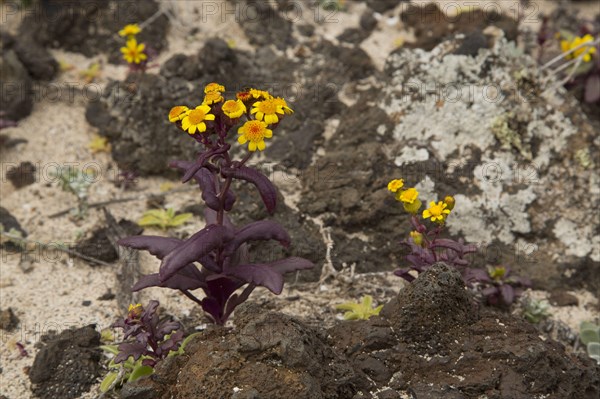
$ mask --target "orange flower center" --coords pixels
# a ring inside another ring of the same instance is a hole
[[[429,210],[432,216],[441,216],[444,208],[443,204],[437,204],[432,206],[431,206]]]
[[[275,101],[271,100],[265,100],[258,106],[259,110],[265,114],[275,114],[277,109],[277,104]]]
[[[265,129],[260,122],[253,121],[248,124],[247,129],[245,135],[246,136],[248,140],[255,142],[260,141],[265,138],[264,137],[264,131]]]
[[[222,109],[227,112],[234,112],[239,110],[239,107],[237,102],[233,101],[228,101],[224,103]]]
[[[199,123],[204,121],[206,115],[202,110],[196,109],[197,110],[192,110],[188,116],[189,118],[190,123],[193,125],[199,124]]]

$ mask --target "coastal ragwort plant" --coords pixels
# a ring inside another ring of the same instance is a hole
[[[132,382],[144,376],[154,373],[154,366],[169,355],[180,354],[183,338],[183,333],[181,323],[167,319],[161,319],[157,313],[159,302],[152,299],[146,307],[140,304],[130,305],[126,317],[114,323],[111,327],[120,328],[123,332],[123,342],[118,345],[102,345],[102,349],[114,355],[109,364],[109,371],[101,384],[101,391],[105,392],[126,382]]]
[[[337,305],[334,307],[338,310],[342,310],[346,311],[344,314],[344,320],[367,320],[373,316],[378,316],[382,309],[384,305],[380,305],[374,308],[372,307],[373,299],[371,295],[365,295],[359,303],[349,302]]]
[[[515,299],[521,294],[523,288],[530,286],[530,280],[511,275],[510,268],[499,266],[485,270],[470,267],[469,255],[477,252],[477,245],[467,244],[461,238],[457,241],[449,238],[440,238],[446,224],[447,219],[455,207],[455,197],[448,195],[441,201],[431,201],[428,207],[421,212],[422,220],[418,215],[422,205],[417,188],[404,188],[404,179],[394,179],[388,183],[388,190],[395,194],[395,199],[403,204],[404,210],[412,215],[410,220],[414,230],[409,233],[409,237],[400,242],[409,250],[409,254],[405,257],[410,266],[396,270],[394,274],[411,283],[416,278],[409,272],[414,271],[419,274],[425,271],[438,262],[443,262],[459,270],[466,284],[473,288],[481,288],[480,292],[488,304],[498,306],[503,305],[511,305]]]
[[[127,247],[148,251],[162,261],[159,272],[142,277],[133,287],[134,292],[149,287],[163,287],[177,290],[201,306],[207,316],[216,324],[223,325],[236,307],[247,299],[256,286],[262,286],[277,294],[283,292],[284,274],[313,267],[312,263],[302,258],[294,257],[263,263],[250,263],[248,251],[248,242],[258,240],[275,240],[285,247],[290,246],[290,237],[284,228],[276,222],[268,220],[259,220],[240,227],[234,226],[227,214],[231,211],[236,201],[231,184],[235,180],[251,183],[256,187],[269,214],[273,214],[276,208],[277,192],[275,187],[267,177],[258,170],[247,165],[253,154],[266,148],[266,139],[270,139],[282,119],[293,112],[283,98],[274,97],[266,91],[251,89],[236,93],[236,99],[224,100],[225,87],[217,83],[209,83],[204,90],[204,102],[193,108],[181,105],[171,109],[168,119],[204,147],[195,161],[174,161],[169,165],[184,172],[183,183],[193,179],[198,183],[205,206],[206,227],[184,240],[175,238],[155,236],[133,236],[121,240],[120,244]],[[241,159],[233,159],[230,153],[232,132],[237,125],[238,144],[248,145],[248,153]],[[200,288],[204,293],[204,298],[200,299],[191,292]],[[241,294],[235,292],[245,286]]]

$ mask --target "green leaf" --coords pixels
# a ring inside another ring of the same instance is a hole
[[[356,320],[360,319],[364,320],[368,320],[370,317],[378,315],[383,307],[383,304],[374,309],[372,307],[373,298],[369,295],[365,295],[360,303],[346,303],[335,306],[337,310],[349,310],[344,315],[344,320]]]
[[[178,226],[185,223],[186,221],[190,219],[193,215],[192,213],[184,213],[176,216],[171,220],[170,225],[173,226]]]
[[[132,382],[135,381],[140,378],[146,376],[153,374],[154,370],[152,367],[144,365],[140,365],[133,369],[133,370],[129,376],[128,381],[128,382]]]
[[[101,345],[99,348],[103,350],[112,354],[116,355],[119,353],[117,345]]]
[[[596,327],[594,328],[590,328],[582,329],[580,332],[580,339],[582,343],[586,345],[593,342],[600,342],[600,327]]]
[[[103,393],[107,392],[112,385],[116,379],[118,375],[118,373],[114,372],[109,372],[105,377],[101,383],[100,385],[100,389]]]
[[[587,350],[588,354],[592,357],[600,357],[600,343],[598,342],[592,342],[588,344],[587,345]]]

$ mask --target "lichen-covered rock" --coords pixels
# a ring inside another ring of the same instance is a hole
[[[425,203],[450,194],[455,195],[457,205],[448,221],[449,233],[479,245],[481,250],[475,262],[479,265],[501,263],[531,277],[538,287],[553,288],[559,285],[586,286],[593,290],[600,289],[600,237],[590,211],[598,208],[600,199],[599,180],[592,154],[598,152],[600,141],[575,100],[556,87],[557,82],[539,70],[534,60],[502,38],[496,38],[491,49],[479,49],[476,56],[455,54],[462,42],[458,40],[445,41],[430,52],[419,49],[400,49],[390,55],[384,68],[388,78],[364,92],[355,105],[341,114],[339,127],[325,146],[326,153],[314,162],[322,168],[329,164],[335,178],[321,179],[319,187],[307,177],[304,182],[305,191],[298,208],[314,216],[323,216],[339,233],[359,233],[352,238],[362,240],[365,251],[378,254],[369,260],[375,269],[388,269],[398,264],[401,254],[396,241],[404,238],[409,228],[408,217],[386,191],[387,180],[403,177],[407,185],[416,187]]]

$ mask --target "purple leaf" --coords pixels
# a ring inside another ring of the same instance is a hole
[[[227,245],[225,249],[225,255],[230,256],[238,249],[241,244],[251,240],[278,240],[282,246],[287,247],[290,243],[290,238],[288,234],[282,226],[275,222],[266,220],[251,223],[237,230],[234,237]]]
[[[277,194],[276,188],[267,177],[258,171],[252,168],[242,166],[238,168],[223,168],[222,171],[223,176],[248,181],[256,186],[268,212],[272,214],[276,208]]]
[[[467,269],[464,273],[463,279],[467,282],[491,282],[491,279],[487,271],[482,269],[478,269],[470,268],[471,269]]]
[[[133,342],[131,343],[121,343],[118,347],[119,352],[114,359],[114,363],[120,363],[126,361],[132,355],[134,360],[137,360],[143,355],[147,353],[146,345],[138,342]]]
[[[291,257],[285,259],[264,264],[251,264],[239,265],[227,271],[227,273],[250,283],[268,288],[275,294],[280,294],[283,288],[284,283],[283,276],[284,274],[298,270],[312,268],[314,265],[308,260],[296,257]]]
[[[207,208],[204,209],[204,213],[206,224],[206,225],[217,224],[217,212],[207,207]],[[235,227],[227,215],[228,214],[224,214],[223,217],[223,226],[232,231],[234,231]]]
[[[513,303],[515,297],[515,293],[513,287],[508,284],[504,284],[500,286],[500,291],[504,304],[509,305]]]
[[[600,98],[600,77],[597,73],[588,78],[585,84],[585,102],[590,103],[597,102]]]
[[[146,250],[151,254],[160,259],[162,259],[176,247],[182,243],[182,240],[175,238],[156,236],[147,236],[140,235],[136,236],[132,236],[124,238],[118,241],[119,245],[139,250]]]
[[[150,287],[161,287],[187,291],[195,290],[196,289],[206,287],[206,283],[203,276],[194,264],[188,264],[174,275],[165,281],[161,281],[158,273],[146,275],[141,277],[132,288],[133,292]]]
[[[210,252],[222,245],[224,241],[230,240],[232,235],[230,231],[222,226],[218,225],[209,225],[192,236],[174,248],[163,260],[159,272],[160,281],[165,281],[177,273],[180,269],[193,262],[197,261]]]
[[[410,269],[397,269],[399,270],[394,271],[394,275],[400,277],[409,282],[411,282],[415,280],[415,277],[410,274],[409,273]]]

